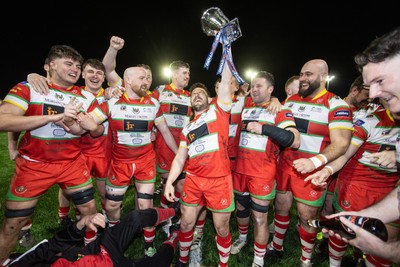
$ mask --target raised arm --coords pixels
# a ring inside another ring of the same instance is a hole
[[[103,63],[105,67],[106,73],[105,72],[106,79],[108,83],[110,86],[114,86],[117,82],[121,80],[121,78],[116,71],[116,58],[119,50],[123,48],[124,44],[124,39],[121,38],[117,36],[112,36],[110,41],[110,45],[106,53],[103,58]]]
[[[234,85],[231,84],[232,73],[227,63],[225,63],[221,76],[221,81],[219,86],[217,99],[219,104],[224,110],[228,111],[231,109],[232,103],[232,96],[231,92],[230,87]]]

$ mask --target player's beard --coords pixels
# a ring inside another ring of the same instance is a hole
[[[208,101],[202,101],[201,103],[197,103],[197,102],[192,103],[192,106],[193,110],[197,112],[202,111],[208,108]],[[193,100],[196,101],[196,99]]]
[[[300,82],[298,94],[304,98],[307,97],[317,90],[319,89],[320,85],[320,81],[314,80],[312,83],[304,81]],[[303,89],[302,86],[302,85],[306,83],[310,84],[309,85],[307,89]]]
[[[147,93],[148,89],[144,86],[139,86],[141,87],[138,87],[132,90],[140,97],[143,97],[147,95]]]

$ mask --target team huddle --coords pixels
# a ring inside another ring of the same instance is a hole
[[[227,267],[230,254],[238,254],[249,241],[248,232],[252,223],[254,255],[252,266],[265,266],[270,258],[281,258],[284,254],[284,242],[290,222],[290,209],[296,204],[298,220],[297,230],[301,244],[300,266],[310,266],[319,230],[309,225],[307,220],[363,211],[392,197],[398,189],[399,173],[397,169],[395,152],[400,128],[395,105],[389,96],[377,93],[373,73],[379,71],[368,66],[382,62],[368,61],[368,49],[355,58],[363,76],[357,77],[344,99],[326,89],[329,70],[327,62],[321,59],[308,60],[301,68],[298,76],[291,77],[286,84],[288,97],[280,103],[273,95],[275,80],[273,73],[259,71],[251,80],[250,85],[238,83],[227,63],[215,85],[216,98],[212,98],[208,89],[203,83],[195,82],[186,91],[190,78],[190,65],[180,60],[170,63],[171,83],[152,88],[152,69],[144,64],[126,68],[122,77],[116,72],[115,59],[125,43],[121,37],[113,36],[102,62],[96,59],[84,60],[81,54],[70,46],[58,45],[51,47],[44,65],[48,77],[32,74],[11,89],[0,106],[0,130],[8,132],[10,157],[15,159],[15,170],[6,199],[6,211],[0,234],[0,263],[4,266],[131,266],[171,266],[175,250],[179,250],[179,258],[173,266],[189,266],[190,255],[196,249],[200,249],[207,212],[211,213],[219,259],[218,266]],[[65,229],[17,260],[10,256],[23,230],[32,226],[31,217],[39,200],[54,184],[59,186],[59,221]],[[352,241],[361,250],[353,252],[356,262],[363,261],[369,266],[387,266],[400,260],[394,256],[372,251]],[[332,233],[324,235],[330,266],[339,266],[350,242]],[[145,258],[128,260],[123,254],[138,232],[143,232]],[[390,242],[398,242],[400,204],[398,210],[385,220]],[[132,183],[135,195],[135,210],[124,217],[121,213],[124,197]],[[154,246],[157,228],[162,222],[168,237],[158,249]],[[157,177],[161,177],[163,193],[159,203],[153,202]],[[239,237],[232,241],[230,221],[232,214],[237,219]],[[71,201],[78,216],[76,221],[69,221],[68,214]],[[273,204],[273,224],[268,226],[268,213]],[[101,199],[101,207],[96,207],[95,192]],[[81,75],[85,82],[82,86],[75,85]],[[110,88],[101,87],[106,80]]]

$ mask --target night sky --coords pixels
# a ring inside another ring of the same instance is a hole
[[[40,1],[31,1],[27,4],[15,1],[11,3],[11,9],[3,9],[4,14],[0,19],[2,30],[3,53],[0,98],[4,97],[11,87],[17,83],[25,80],[28,73],[33,72],[44,74],[43,63],[49,49],[53,44],[66,44],[75,48],[86,58],[97,58],[101,60],[107,49],[112,35],[116,35],[125,39],[125,47],[119,53],[117,59],[117,71],[122,75],[125,68],[141,63],[149,64],[153,71],[153,88],[157,85],[170,82],[162,74],[161,69],[175,59],[188,62],[191,67],[191,78],[189,86],[196,82],[204,82],[213,93],[213,82],[218,78],[216,74],[222,51],[220,45],[215,53],[209,71],[202,68],[214,38],[207,36],[202,32],[200,19],[204,11],[210,7],[219,7],[229,19],[238,18],[243,36],[232,44],[233,60],[240,75],[244,78],[246,69],[265,70],[274,74],[276,81],[274,95],[283,100],[285,96],[284,85],[286,79],[300,71],[303,64],[310,59],[319,58],[326,60],[330,70],[330,75],[335,75],[329,89],[343,97],[347,95],[350,84],[358,74],[354,62],[354,55],[362,50],[375,38],[400,25],[400,20],[395,8],[383,1],[368,5],[364,2],[349,1],[345,4],[332,3],[327,1],[316,3],[298,1],[294,3],[283,1],[244,1],[238,4],[233,1],[168,1],[161,5],[153,1],[126,1],[110,1],[105,4],[98,1],[54,1],[46,5]],[[81,79],[78,84],[84,84]]]

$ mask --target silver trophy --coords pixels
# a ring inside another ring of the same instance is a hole
[[[241,78],[236,69],[233,62],[231,50],[231,43],[241,37],[242,35],[238,20],[237,18],[230,20],[226,17],[220,9],[216,7],[211,7],[204,12],[201,18],[201,22],[203,31],[207,36],[215,36],[213,44],[204,64],[204,68],[208,69],[214,54],[219,43],[223,44],[223,54],[219,64],[217,74],[221,75],[223,68],[224,64],[227,63],[233,75],[237,80],[242,85],[245,81]]]
[[[239,24],[238,19],[234,18],[233,20],[229,20],[224,14],[218,7],[211,7],[204,12],[201,18],[202,28],[204,33],[208,36],[214,36],[220,31],[222,31],[222,36],[226,39],[222,41],[229,44],[237,39],[242,36],[241,30]]]

